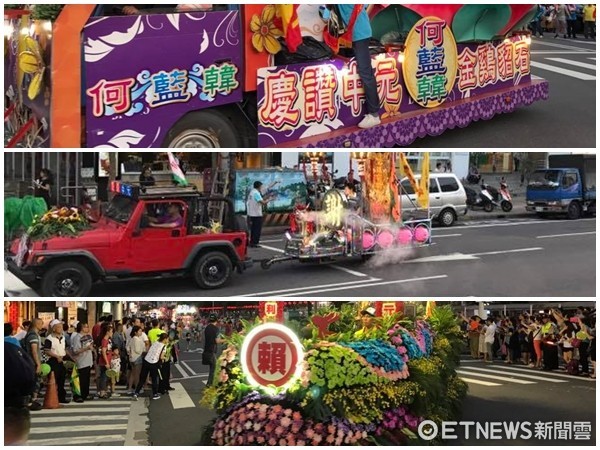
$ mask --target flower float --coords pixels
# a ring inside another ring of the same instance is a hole
[[[71,208],[64,207],[60,208],[53,208],[41,216],[36,215],[31,225],[27,231],[28,236],[33,240],[42,240],[54,237],[75,237],[81,232],[90,228],[89,222],[85,216],[79,212],[78,208]]]
[[[285,389],[264,388],[250,384],[242,367],[240,350],[246,334],[262,323],[246,324],[246,332],[232,337],[228,346],[218,360],[216,382],[205,390],[202,404],[216,410],[218,417],[209,425],[203,436],[205,445],[381,445],[426,444],[418,438],[417,428],[423,420],[432,420],[437,423],[458,418],[467,387],[456,375],[462,341],[454,316],[443,308],[436,308],[428,320],[400,320],[398,316],[381,318],[376,326],[366,332],[358,332],[361,326],[356,320],[361,305],[344,305],[341,311],[336,311],[336,321],[326,333],[313,322],[297,331],[306,338],[303,342],[302,376]],[[330,317],[331,312],[321,312],[314,317]]]

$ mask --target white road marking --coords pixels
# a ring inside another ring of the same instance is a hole
[[[88,445],[96,443],[105,445],[121,443],[125,441],[125,437],[122,435],[100,435],[98,436],[80,436],[82,437],[70,436],[67,438],[63,437],[50,439],[28,439],[27,443],[28,447],[34,445],[41,446]]]
[[[288,297],[300,295],[305,295],[317,293],[331,292],[334,291],[367,288],[377,286],[396,284],[401,284],[415,282],[424,281],[447,278],[447,275],[441,275],[437,276],[434,276],[391,281],[387,281],[372,283],[365,283],[361,285],[356,285],[345,287],[339,287],[324,289],[303,291],[295,294],[284,294],[278,296],[284,297]]]
[[[471,254],[471,256],[480,256],[497,255],[501,254],[518,253],[527,252],[540,251],[544,250],[543,248],[539,247],[532,247],[534,248],[529,248],[517,249],[509,250],[493,251],[489,252],[475,253]]]
[[[63,416],[45,417],[37,415],[31,417],[31,423],[34,424],[56,423],[65,422],[68,424],[72,424],[73,422],[74,416]],[[109,414],[99,415],[87,415],[83,418],[87,421],[125,420],[125,422],[128,418],[128,414],[122,415],[114,414],[114,410],[108,410]],[[79,416],[76,417],[80,418]]]
[[[594,384],[596,380],[572,375],[562,374],[557,373],[553,372],[548,372],[551,373],[553,377],[563,378],[572,380],[575,379],[583,381],[594,382]],[[536,371],[532,369],[519,368],[515,367],[505,367],[506,370],[520,372],[531,373],[535,373]]]
[[[590,69],[595,71],[596,70],[596,66],[595,64],[591,64],[585,63],[579,61],[571,60],[563,58],[545,58],[548,60],[558,62],[575,66],[583,68]]]
[[[442,238],[453,237],[459,237],[463,235],[461,234],[452,234],[440,235],[436,235],[435,233],[433,234],[432,235],[432,239]]]
[[[242,295],[242,297],[248,297],[261,296],[266,297],[270,296],[274,294],[280,294],[284,293],[301,291],[306,289],[313,288],[326,288],[330,287],[351,285],[358,284],[363,284],[370,281],[379,281],[382,279],[373,277],[369,280],[354,281],[350,282],[335,283],[323,285],[311,286],[306,286],[295,288],[280,290],[271,291],[255,293]]]
[[[66,416],[71,414],[75,415],[79,415],[83,413],[89,414],[90,413],[106,413],[108,410],[112,413],[126,411],[128,411],[133,402],[130,401],[126,403],[121,403],[127,405],[127,408],[106,408],[88,407],[74,408],[70,407],[66,408],[61,408],[53,410],[47,410],[35,411],[31,412],[32,418],[37,417],[44,417],[64,415]],[[92,403],[98,403],[96,400]]]
[[[595,230],[592,232],[570,233],[566,234],[547,235],[541,236],[537,236],[536,238],[538,239],[553,238],[561,237],[578,236],[596,234]]]
[[[174,366],[179,372],[182,376],[182,377],[187,379],[188,378],[191,376],[185,372],[186,371],[181,368],[181,364],[174,364]]]
[[[184,361],[180,361],[185,367],[189,372],[192,375],[196,375],[196,372]]]
[[[543,224],[568,223],[566,220],[555,219],[557,220],[547,219],[549,220],[529,220],[520,222],[498,223],[491,223],[476,225],[460,225],[452,227],[458,229],[472,229],[493,227],[514,226],[526,225]],[[593,218],[588,219],[579,219],[578,222],[593,221],[597,220]]]
[[[560,380],[548,378],[540,376],[521,374],[515,374],[513,375],[523,378],[535,380],[548,382],[555,383],[566,383],[569,381],[564,380]],[[473,367],[469,367],[470,370],[475,370],[479,372],[483,372],[508,375],[502,370],[496,370],[487,368]],[[511,375],[513,374],[508,374]]]
[[[172,383],[171,386],[176,390],[170,391],[169,396],[174,410],[180,409],[194,408],[195,404],[181,383]]]
[[[462,377],[459,378],[468,383],[480,385],[489,387],[493,387],[502,386],[502,384],[480,380]]]
[[[193,379],[204,378],[208,379],[208,374],[201,374],[197,375],[190,376],[187,378],[172,378],[171,381],[179,381]]]
[[[261,248],[269,250],[275,252],[280,253],[284,253],[284,250],[282,249],[277,248],[268,246],[261,244],[260,245]]]
[[[545,41],[536,39],[535,43],[540,45],[547,46],[555,48],[559,48],[570,49],[570,50],[582,52],[582,53],[589,52],[590,50],[574,46],[558,44]]]
[[[283,238],[278,238],[280,239],[276,239],[262,240],[261,238],[260,244],[262,247],[262,243],[279,243],[283,241]]]
[[[456,372],[461,375],[474,376],[490,379],[509,382],[517,384],[527,385],[536,384],[535,382],[531,381],[521,380],[493,375],[481,374],[481,373],[466,371],[461,369]]]
[[[588,59],[596,61],[596,57],[592,57],[594,58],[588,58]]]
[[[557,73],[568,76],[585,81],[589,81],[596,80],[596,76],[582,73],[567,69],[559,67],[538,62],[531,61],[530,64],[533,67],[548,71]]]
[[[442,255],[438,255],[426,257],[403,261],[403,263],[419,263],[442,262],[453,261],[474,260],[478,260],[479,258],[475,256],[467,254],[457,253],[451,253],[453,254]]]
[[[537,51],[532,51],[529,53],[533,55],[538,54],[577,54],[588,53],[592,54],[596,52],[594,51],[583,51],[585,52],[579,51],[558,50],[555,51],[553,50],[535,50]]]
[[[149,437],[147,431],[149,420],[148,414],[149,412],[145,401],[136,401],[138,402],[133,402],[129,412],[128,425],[125,437],[125,446],[129,447],[132,446],[147,446],[151,444],[148,441]]]
[[[121,424],[105,424],[95,425],[91,424],[81,425],[76,425],[70,424],[70,426],[46,428],[32,428],[30,431],[30,435],[43,434],[50,432],[54,434],[57,433],[74,433],[87,432],[106,431],[127,430],[127,423],[123,423]],[[63,438],[63,445],[67,439],[71,445],[70,438]],[[120,440],[124,440],[124,436],[120,436]],[[107,418],[110,417],[107,413]]]

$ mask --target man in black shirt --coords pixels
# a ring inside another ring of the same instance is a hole
[[[216,324],[218,320],[216,313],[209,316],[209,323],[205,329],[204,334],[204,338],[205,345],[202,360],[203,364],[209,366],[209,375],[207,383],[208,387],[212,386],[216,364],[216,356],[218,344],[221,344],[225,341],[219,337],[220,331]]]

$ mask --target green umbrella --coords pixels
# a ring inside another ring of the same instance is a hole
[[[412,28],[421,18],[419,14],[401,5],[391,5],[375,15],[371,21],[373,36],[375,39],[380,40],[386,34],[393,31],[400,33],[408,33]]]
[[[478,42],[486,42],[490,41],[506,27],[511,17],[511,10],[509,5],[495,4],[481,4],[479,5],[465,5],[458,11],[454,17],[452,25],[452,30],[457,43]]]

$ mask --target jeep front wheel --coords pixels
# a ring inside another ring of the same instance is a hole
[[[89,294],[92,284],[92,277],[87,268],[78,263],[63,262],[52,267],[42,276],[41,287],[41,292],[44,297],[85,297]]]
[[[194,279],[199,286],[204,289],[216,289],[225,286],[231,278],[233,266],[231,261],[228,256],[220,252],[210,252],[199,258],[194,267],[193,272]]]

